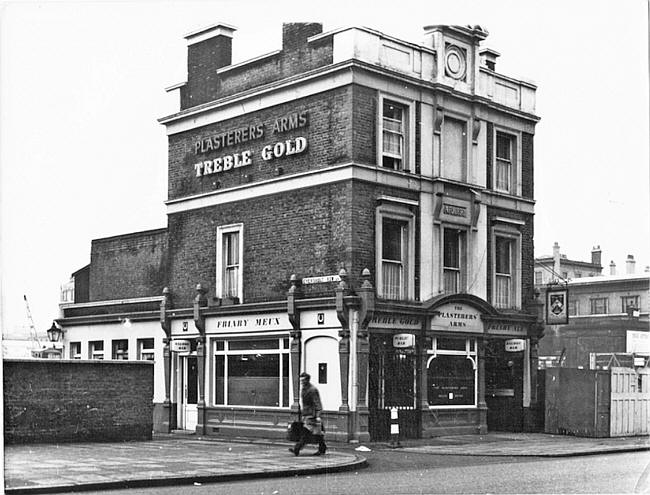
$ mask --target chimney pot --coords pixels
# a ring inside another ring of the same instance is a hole
[[[634,256],[632,255],[628,255],[626,261],[626,274],[634,274],[635,272],[635,263]]]
[[[500,53],[494,50],[488,48],[484,48],[479,51],[480,60],[482,65],[491,70],[495,72],[496,60],[500,55]]]
[[[609,268],[610,266],[610,275],[616,275],[616,265],[613,260],[610,263]]]

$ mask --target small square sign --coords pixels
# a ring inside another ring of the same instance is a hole
[[[550,325],[563,325],[568,324],[568,289],[549,289],[546,294],[546,323]]]

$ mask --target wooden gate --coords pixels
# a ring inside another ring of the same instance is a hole
[[[638,371],[630,368],[616,368],[611,368],[611,397],[610,420],[610,437],[622,436],[643,435],[650,435],[650,369],[645,368]]]

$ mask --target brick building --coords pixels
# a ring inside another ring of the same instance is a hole
[[[544,273],[544,282],[536,286],[543,296],[547,290],[562,286],[568,288],[568,325],[546,325],[545,332],[539,344],[539,368],[562,367],[585,369],[600,369],[615,366],[631,367],[647,365],[650,354],[650,330],[648,317],[650,305],[650,268],[646,267],[644,272],[638,273],[633,255],[627,255],[624,273],[618,273],[614,261],[609,262],[609,274],[602,274],[600,245],[593,249],[591,263],[567,259],[559,250],[559,245],[555,243],[553,257],[544,256],[536,259],[536,271]]]
[[[535,85],[496,72],[497,52],[479,46],[489,34],[479,26],[426,26],[422,44],[407,42],[367,28],[347,28],[324,33],[319,23],[284,23],[282,48],[233,65],[231,51],[235,27],[219,24],[188,34],[188,80],[167,89],[180,92],[180,112],[161,119],[169,139],[167,228],[94,241],[79,300],[61,305],[66,348],[81,358],[152,358],[155,362],[155,429],[188,429],[210,435],[282,436],[298,409],[298,371],[307,370],[322,393],[327,436],[344,441],[388,438],[391,408],[397,408],[403,437],[535,428],[538,323],[533,281],[533,140],[535,125]]]

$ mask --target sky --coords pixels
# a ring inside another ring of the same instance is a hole
[[[90,263],[90,240],[166,226],[167,142],[164,128],[156,120],[179,110],[178,91],[168,93],[163,89],[186,80],[186,34],[219,21],[238,27],[233,39],[233,64],[281,48],[282,22],[322,22],[325,31],[352,25],[367,26],[410,42],[421,43],[424,25],[439,24],[480,25],[491,33],[482,45],[498,50],[497,72],[537,83],[537,113],[541,118],[535,135],[535,255],[549,255],[555,241],[569,258],[588,261],[593,246],[601,247],[605,273],[611,260],[623,271],[628,253],[635,256],[638,272],[650,265],[648,5],[647,0],[475,0],[330,1],[317,3],[302,1],[28,1],[0,1],[0,321],[5,335],[23,331],[28,322],[23,295],[27,296],[36,329],[42,334],[59,315],[59,290],[73,272]]]

